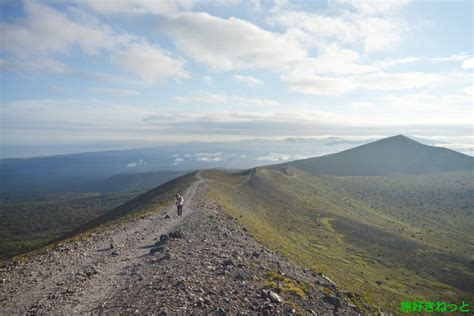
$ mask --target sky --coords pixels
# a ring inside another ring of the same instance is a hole
[[[349,138],[379,137],[402,134],[453,142],[453,147],[473,147],[473,75],[474,67],[473,44],[473,1],[429,1],[392,0],[376,1],[323,0],[314,1],[204,0],[153,1],[149,0],[82,0],[20,1],[0,0],[0,47],[1,141],[4,146],[46,146],[90,143],[211,141],[257,138],[312,137],[339,136]]]

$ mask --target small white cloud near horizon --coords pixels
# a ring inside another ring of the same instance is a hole
[[[200,153],[194,154],[196,161],[205,162],[219,162],[223,160],[223,155],[221,152],[217,152],[215,153]]]
[[[127,163],[126,166],[128,168],[137,168],[144,167],[148,165],[148,163],[142,159],[139,159],[138,161]]]

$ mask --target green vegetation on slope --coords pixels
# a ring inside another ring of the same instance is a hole
[[[398,310],[400,301],[418,299],[452,301],[473,298],[474,280],[473,263],[474,241],[470,231],[474,223],[474,203],[472,197],[474,191],[473,172],[443,172],[419,175],[377,176],[366,177],[312,176],[293,168],[275,167],[271,168],[258,168],[246,172],[233,174],[216,171],[208,171],[203,175],[210,179],[211,190],[209,194],[255,236],[300,264],[327,275],[345,288],[359,294],[373,306],[379,306],[385,309]]]
[[[142,191],[125,191],[125,192],[105,194],[97,193],[23,194],[0,194],[0,238],[0,260],[5,259],[42,246],[64,234],[76,228],[118,206],[144,192]]]
[[[65,239],[75,237],[80,234],[98,229],[102,229],[110,226],[138,218],[144,217],[171,205],[177,193],[183,193],[197,180],[196,176],[196,172],[192,172],[163,184],[119,206],[97,218],[94,219],[66,234],[60,238]]]
[[[66,193],[42,195],[38,194],[26,196],[22,194],[2,196],[0,204],[0,217],[5,220],[0,221],[0,260],[9,258],[16,255],[39,248],[53,242],[73,238],[79,238],[80,234],[100,229],[147,215],[170,205],[174,199],[174,195],[178,192],[185,192],[190,185],[196,181],[195,172],[193,172],[175,179],[147,192],[139,191],[127,191],[103,195],[99,193]]]

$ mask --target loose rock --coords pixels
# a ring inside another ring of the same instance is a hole
[[[171,238],[183,238],[184,236],[183,232],[181,230],[177,230],[172,232],[170,232],[169,235]]]
[[[266,293],[267,297],[269,298],[271,302],[276,303],[278,304],[282,302],[282,300],[280,296],[274,292],[270,290],[269,289]]]

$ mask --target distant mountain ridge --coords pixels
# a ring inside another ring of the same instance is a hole
[[[107,186],[112,181],[106,181],[109,177],[119,174],[144,173],[167,170],[184,172],[191,170],[214,168],[240,169],[249,168],[259,165],[292,160],[303,157],[314,157],[347,149],[362,143],[347,143],[341,138],[336,144],[334,139],[293,139],[293,141],[275,140],[255,140],[158,144],[153,147],[59,155],[46,157],[0,159],[0,192],[84,192],[99,191],[110,192]],[[136,183],[132,176],[128,176],[132,183]],[[120,191],[127,186],[118,186]],[[102,186],[97,187],[101,181]]]
[[[325,175],[343,175],[347,176],[366,175],[384,175],[397,173],[410,174],[414,174],[444,171],[474,170],[474,158],[470,156],[445,148],[431,146],[422,144],[401,134],[393,137],[386,138],[337,153],[314,158],[294,161],[282,164],[282,166],[291,166],[314,174]]]

